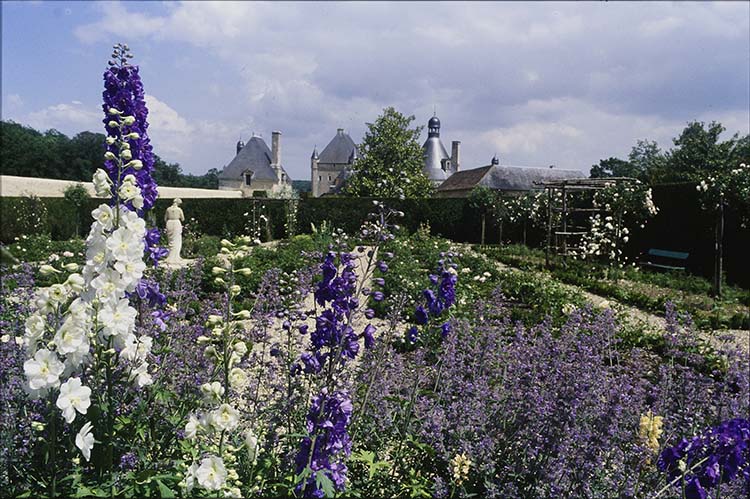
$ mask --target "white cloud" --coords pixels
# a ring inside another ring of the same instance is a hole
[[[442,140],[461,139],[466,166],[486,164],[495,151],[513,162],[587,169],[604,156],[625,156],[637,138],[655,139],[665,148],[690,119],[720,120],[730,129],[747,133],[748,38],[750,7],[745,3],[435,3],[276,3],[254,2],[168,2],[160,15],[143,14],[136,3],[100,3],[101,18],[74,31],[84,44],[121,37],[149,43],[149,59],[155,62],[161,41],[180,47],[180,53],[167,63],[178,74],[208,74],[205,61],[210,61],[215,77],[191,88],[185,80],[169,81],[165,70],[161,85],[180,87],[166,102],[149,95],[152,136],[156,150],[165,160],[180,161],[187,170],[199,173],[229,162],[237,135],[281,129],[284,134],[285,166],[294,178],[308,178],[308,158],[314,144],[323,147],[341,125],[351,131],[356,141],[385,106],[392,105],[406,114],[417,114],[417,125],[423,125],[435,104],[447,135]],[[208,99],[216,103],[199,115],[194,102]]]
[[[164,28],[165,20],[162,18],[150,16],[126,9],[125,5],[119,2],[103,2],[94,5],[102,12],[102,18],[98,21],[80,26],[74,29],[75,36],[84,43],[93,43],[99,41],[106,41],[116,38],[128,37],[130,40],[157,33]]]
[[[52,128],[56,129],[67,134],[74,134],[84,130],[97,130],[103,126],[101,121],[103,117],[101,112],[97,107],[91,106],[87,106],[78,101],[74,101],[70,103],[62,103],[50,106],[40,110],[32,112],[23,118],[25,123],[40,130],[46,130]]]

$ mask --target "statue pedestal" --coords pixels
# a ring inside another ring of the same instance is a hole
[[[195,259],[184,259],[184,258],[177,261],[168,261],[164,260],[159,262],[159,266],[162,266],[166,268],[173,269],[180,269],[192,265],[195,261]]]

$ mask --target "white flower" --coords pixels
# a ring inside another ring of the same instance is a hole
[[[103,229],[108,230],[112,229],[115,216],[111,207],[105,204],[101,204],[99,207],[92,211],[92,217],[101,225]]]
[[[64,284],[54,284],[49,288],[48,295],[49,300],[53,303],[62,303],[66,301],[68,297],[69,293]]]
[[[104,303],[118,299],[118,294],[125,288],[118,272],[114,270],[107,270],[91,281],[91,287],[96,291],[96,295],[100,302]]]
[[[42,337],[46,327],[46,322],[44,316],[37,314],[29,316],[25,322],[25,333],[23,339],[25,347],[29,353],[34,351],[36,347],[36,344]]]
[[[137,209],[142,209],[144,204],[144,200],[142,196],[140,195],[136,195],[131,201],[134,208]]]
[[[121,118],[124,125],[131,125],[135,123],[135,117],[131,115]]]
[[[76,436],[75,441],[76,445],[81,451],[86,461],[90,460],[91,449],[93,448],[94,444],[94,437],[91,432],[92,426],[92,422],[86,422]]]
[[[223,395],[225,391],[224,387],[218,382],[214,382],[210,383],[206,383],[201,386],[201,391],[203,395],[206,402],[210,403],[219,401]]]
[[[132,159],[132,153],[129,149],[125,149],[121,151],[120,155],[122,159],[128,161]]]
[[[143,166],[143,164],[141,160],[136,159],[128,162],[125,166],[126,167],[131,167],[137,170],[140,170]]]
[[[235,390],[239,391],[246,386],[248,381],[248,377],[246,373],[240,368],[233,368],[230,372],[228,377],[230,385]]]
[[[188,439],[194,439],[197,435],[198,430],[204,427],[203,422],[194,415],[192,413],[189,417],[189,420],[185,427],[185,434]]]
[[[249,430],[245,433],[245,444],[247,449],[250,462],[254,462],[257,456],[258,444],[258,439],[251,429],[247,429]]]
[[[116,260],[124,261],[131,261],[140,259],[143,252],[143,246],[142,242],[138,237],[136,233],[126,227],[120,227],[114,231],[106,241],[106,248],[111,251]]]
[[[62,373],[64,369],[64,365],[59,360],[56,354],[46,349],[41,349],[35,353],[33,359],[26,360],[24,364],[24,372],[29,381],[29,385],[32,390],[40,390],[49,387],[53,387],[59,385],[59,377]]]
[[[136,383],[139,387],[143,387],[152,384],[153,380],[151,376],[148,372],[148,364],[144,362],[131,372],[130,379],[136,381]]]
[[[94,186],[97,196],[104,197],[108,197],[110,194],[110,187],[111,181],[106,171],[102,169],[97,169],[93,176],[93,182]]]
[[[140,193],[140,189],[135,185],[129,182],[124,182],[119,189],[120,196],[126,200],[130,200],[141,194]]]
[[[242,356],[242,355],[246,354],[248,350],[247,347],[246,343],[243,341],[238,341],[234,344],[233,348],[235,352]]]
[[[81,324],[76,317],[69,316],[57,332],[54,339],[59,352],[63,354],[68,354],[78,351],[84,344],[88,346],[88,340],[87,331],[84,324]]]
[[[69,275],[64,284],[69,287],[71,291],[77,292],[79,293],[83,291],[84,287],[84,280],[82,276],[78,273],[74,273]]]
[[[124,342],[124,346],[120,352],[121,357],[134,362],[143,362],[147,357],[150,354],[154,339],[149,336],[143,335],[138,339],[134,334],[128,334]]]
[[[188,469],[184,481],[184,485],[188,494],[191,492],[195,485],[195,475],[198,468],[198,463],[193,463]]]
[[[220,406],[209,415],[210,419],[209,420],[213,426],[219,430],[223,430],[230,431],[237,427],[239,423],[239,413],[231,406],[225,403]]]
[[[222,458],[211,456],[203,459],[199,467],[195,472],[195,475],[199,484],[208,490],[219,490],[225,485],[227,474]]]
[[[65,420],[69,423],[73,422],[76,415],[76,411],[85,416],[91,403],[90,400],[91,388],[83,386],[79,378],[70,378],[67,382],[63,383],[60,388],[60,393],[56,403],[57,407],[62,410]]]
[[[117,303],[111,302],[105,305],[99,310],[97,318],[99,323],[104,326],[102,332],[104,337],[115,336],[122,334],[126,335],[132,331],[135,325],[135,319],[137,315],[136,309],[130,306],[128,299],[120,299]]]

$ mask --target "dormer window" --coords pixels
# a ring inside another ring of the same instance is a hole
[[[246,186],[250,186],[253,174],[253,172],[251,171],[249,171],[244,174],[244,181]]]

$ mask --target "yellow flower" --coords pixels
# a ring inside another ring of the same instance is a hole
[[[650,411],[642,416],[641,415],[639,427],[639,437],[643,444],[655,454],[658,452],[660,446],[658,441],[663,431],[663,417],[654,415]]]
[[[468,477],[470,467],[472,463],[468,456],[464,453],[455,455],[450,462],[454,481],[459,487]]]

